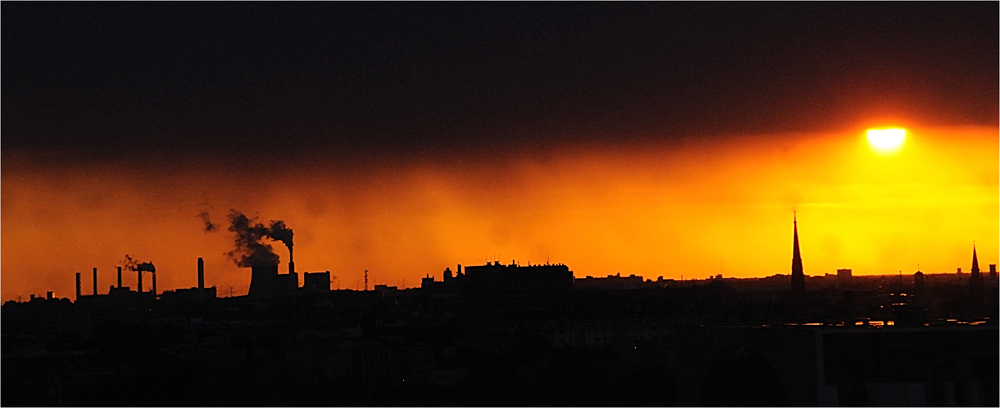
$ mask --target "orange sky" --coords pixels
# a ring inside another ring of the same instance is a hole
[[[157,265],[160,291],[195,286],[197,257],[206,259],[206,284],[217,286],[221,295],[246,293],[250,272],[237,266],[223,254],[232,249],[233,235],[226,230],[205,234],[197,214],[207,208],[215,223],[223,223],[230,207],[265,221],[283,219],[294,232],[297,271],[332,271],[335,288],[360,288],[364,269],[370,270],[370,283],[413,287],[428,273],[439,278],[444,267],[481,264],[499,254],[501,262],[542,263],[548,260],[568,264],[577,277],[638,274],[650,278],[702,278],[719,273],[733,277],[764,276],[791,271],[791,209],[797,208],[805,274],[820,275],[846,267],[858,274],[913,273],[918,265],[927,273],[969,269],[974,239],[982,267],[998,260],[998,196],[998,128],[964,128],[910,129],[905,147],[893,157],[872,154],[860,128],[841,133],[695,138],[672,142],[610,146],[593,144],[556,152],[529,152],[503,160],[457,158],[453,161],[416,159],[399,166],[369,165],[348,170],[316,159],[287,165],[229,166],[207,160],[146,164],[40,165],[31,157],[11,151],[3,156],[0,276],[4,301],[52,290],[60,297],[74,297],[74,272],[83,272],[84,294],[91,293],[91,268],[99,267],[99,291],[106,293],[125,254]],[[275,250],[286,264],[288,252],[278,243]],[[128,273],[124,284],[135,287],[135,274]]]

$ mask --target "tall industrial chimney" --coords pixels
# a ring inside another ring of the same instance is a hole
[[[76,300],[79,300],[81,296],[81,273],[77,271],[76,276]]]
[[[152,291],[154,299],[156,298],[157,291],[156,288],[156,271],[152,272]]]
[[[198,285],[199,293],[198,291],[199,300],[203,300],[204,296],[204,265],[203,258],[199,258],[197,263],[198,267]]]
[[[122,288],[122,269],[119,265],[119,267],[117,267],[117,272],[118,284],[117,286],[119,289]]]
[[[204,289],[204,263],[203,258],[198,258],[198,286],[199,290]]]
[[[93,295],[98,295],[97,282],[97,267],[93,268]]]
[[[138,268],[136,268],[136,270],[138,278],[138,287],[137,292],[142,294],[143,290],[142,279],[142,270]]]
[[[289,254],[289,272],[290,274],[295,272],[294,262],[292,246],[288,246]]]

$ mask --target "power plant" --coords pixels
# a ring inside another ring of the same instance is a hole
[[[46,352],[44,339],[108,338],[114,341],[135,340],[138,333],[173,333],[135,347],[156,358],[141,361],[142,372],[153,373],[174,361],[178,367],[222,367],[224,376],[236,378],[261,363],[260,354],[285,353],[281,363],[296,381],[308,384],[319,366],[332,383],[352,384],[337,393],[377,405],[377,394],[413,395],[414,390],[434,390],[425,397],[467,391],[469,381],[496,382],[477,378],[478,362],[517,347],[530,349],[538,359],[499,359],[490,364],[508,364],[503,372],[528,372],[535,378],[572,375],[576,371],[611,372],[617,378],[654,374],[670,393],[656,402],[661,406],[711,404],[727,406],[770,401],[770,405],[905,405],[913,401],[934,405],[996,406],[996,306],[996,279],[979,272],[978,255],[973,254],[972,270],[982,274],[959,284],[955,274],[915,274],[911,285],[894,276],[853,276],[849,268],[824,276],[803,276],[809,284],[789,287],[789,274],[744,279],[715,277],[702,280],[644,279],[640,276],[576,279],[567,264],[487,264],[444,269],[441,282],[428,275],[417,289],[374,284],[374,290],[330,290],[331,272],[303,272],[304,285],[300,287],[291,260],[286,274],[279,274],[279,261],[252,263],[249,295],[218,299],[216,287],[206,287],[204,258],[196,258],[197,286],[158,293],[114,286],[106,295],[81,295],[81,272],[75,272],[77,300],[55,299],[51,291],[30,301],[4,304],[4,321],[20,339],[40,339],[34,345],[5,348],[5,360],[33,367]],[[55,395],[76,395],[61,369],[53,372],[47,390]],[[560,349],[569,349],[589,363],[551,370],[564,362]],[[96,368],[87,373],[100,382],[117,380]],[[152,262],[134,263],[124,267],[153,273]],[[304,405],[335,405],[343,400],[299,400]],[[294,395],[328,396],[328,387]],[[793,260],[799,258],[797,228],[793,230]],[[197,385],[196,393],[216,393],[212,385]],[[263,346],[259,336],[263,327],[271,338]],[[486,405],[492,401],[473,400],[477,393],[471,390],[467,400]],[[246,385],[247,391],[268,386],[258,382]],[[585,387],[597,389],[608,385],[592,381]],[[52,353],[50,359],[71,358],[69,354]],[[747,383],[764,391],[747,393]],[[638,388],[614,383],[633,394]],[[455,401],[430,399],[444,406]],[[799,262],[793,262],[793,272],[802,271]],[[460,352],[477,358],[456,359]],[[664,350],[678,357],[663,359]],[[972,279],[983,279],[981,291]],[[735,366],[741,377],[729,375]],[[621,363],[606,364],[610,357]]]

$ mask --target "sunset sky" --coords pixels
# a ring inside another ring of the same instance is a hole
[[[235,236],[224,228],[230,208],[265,221],[282,220],[295,231],[296,270],[333,272],[335,288],[360,288],[367,268],[371,283],[415,287],[424,275],[498,259],[505,263],[566,263],[577,277],[636,274],[649,278],[755,277],[791,272],[792,209],[797,210],[805,274],[820,275],[851,267],[857,275],[968,270],[974,240],[982,266],[1000,259],[1000,107],[997,3],[949,4],[340,4],[62,4],[2,3],[2,181],[0,185],[0,296],[4,301],[52,290],[59,297],[73,297],[75,272],[83,272],[84,294],[90,294],[90,269],[100,268],[99,292],[106,293],[125,254],[157,265],[159,291],[195,286],[197,257],[206,259],[206,282],[222,295],[247,293],[251,274],[227,257]],[[908,129],[904,145],[889,155],[870,149],[865,130],[889,125]],[[204,211],[223,228],[207,233],[198,214]],[[288,251],[275,244],[284,271]],[[135,287],[134,272],[124,282]]]

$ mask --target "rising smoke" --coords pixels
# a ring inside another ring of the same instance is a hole
[[[206,233],[215,231],[218,228],[217,224],[212,223],[209,216],[207,210],[203,210],[202,212],[197,215],[205,224],[204,230]]]
[[[126,253],[125,258],[122,262],[124,268],[131,271],[151,272],[155,273],[155,266],[150,262],[140,262],[134,259],[127,254]]]
[[[251,218],[232,208],[228,218],[230,222],[229,231],[236,233],[235,243],[236,248],[226,254],[241,267],[251,267],[255,265],[275,265],[279,263],[279,257],[274,251],[271,245],[265,242],[261,242],[262,238],[267,238],[284,243],[291,253],[293,242],[293,231],[287,227],[282,220],[271,221],[269,226],[261,223],[255,223],[256,218]]]

